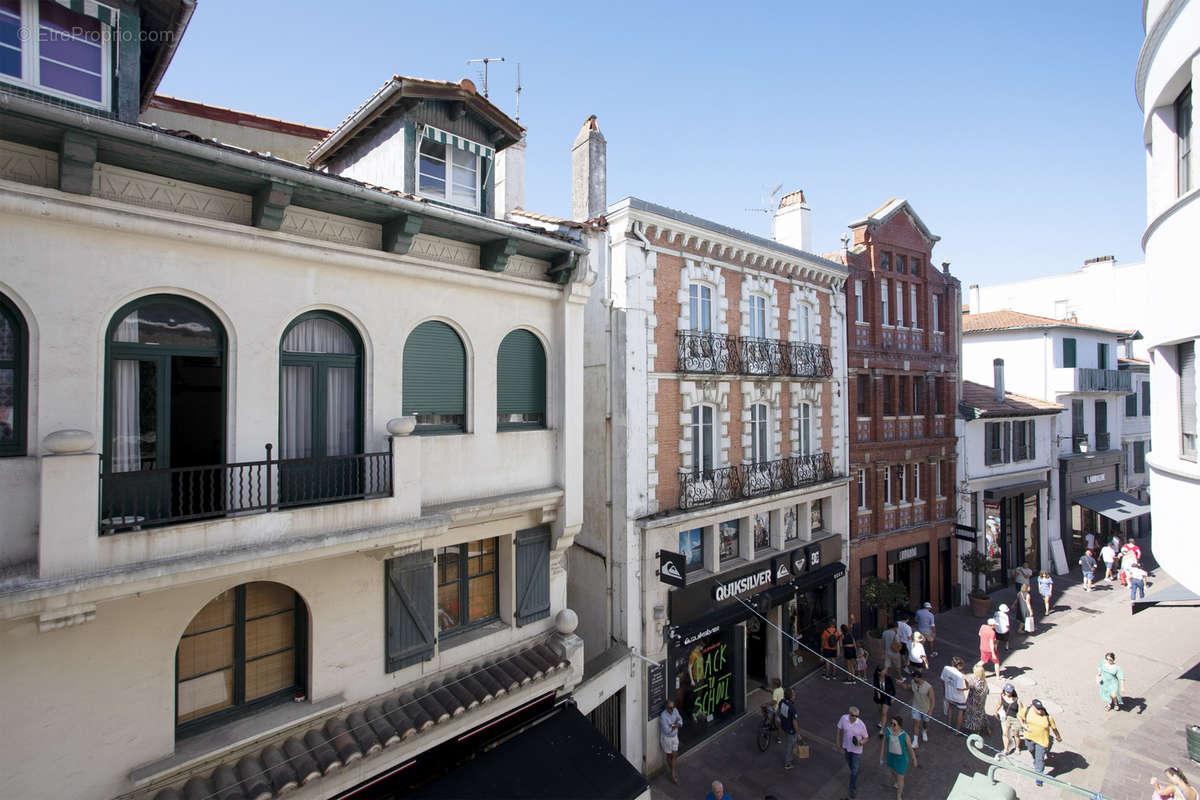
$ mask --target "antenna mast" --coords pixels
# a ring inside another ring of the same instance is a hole
[[[517,66],[517,80],[515,92],[516,94],[516,100],[515,121],[519,122],[519,107],[520,95],[522,88],[520,73],[520,64],[518,61]]]
[[[505,61],[505,57],[494,57],[488,58],[467,59],[467,63],[483,63],[483,93],[486,99],[488,96],[488,67],[489,63],[494,61],[501,62]]]

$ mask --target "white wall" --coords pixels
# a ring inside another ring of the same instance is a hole
[[[263,153],[268,153],[284,159],[303,164],[308,153],[320,140],[259,128],[225,122],[151,106],[140,116],[140,121],[149,124],[156,124],[168,130],[184,130],[207,139],[215,139],[221,142]]]

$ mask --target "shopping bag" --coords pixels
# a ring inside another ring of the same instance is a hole
[[[794,754],[796,759],[808,759],[810,756],[810,748],[804,739],[798,739],[794,749]]]
[[[1034,632],[1034,620],[1032,616],[1028,616],[1030,617],[1026,617],[1024,622],[1025,632],[1031,634]]]

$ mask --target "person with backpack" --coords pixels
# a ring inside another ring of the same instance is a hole
[[[1061,742],[1062,738],[1051,715],[1047,712],[1041,700],[1035,698],[1021,716],[1022,725],[1022,736],[1032,753],[1035,771],[1040,774],[1044,774],[1046,756],[1051,748],[1051,733],[1055,740]],[[1040,779],[1035,782],[1040,788],[1044,784]]]
[[[785,752],[784,757],[784,769],[789,771],[793,767],[798,729],[798,720],[795,705],[793,689],[787,688],[784,693],[784,699],[780,702],[778,712],[778,724],[783,736]]]
[[[1096,560],[1093,556],[1093,551],[1089,549],[1080,557],[1079,562],[1082,572],[1084,591],[1088,592],[1092,591],[1092,584],[1094,572],[1097,566]]]
[[[838,648],[841,638],[834,621],[830,619],[827,626],[823,631],[820,638],[821,648],[821,654],[824,661],[824,671],[823,678],[827,680],[836,680],[834,670],[838,657]]]

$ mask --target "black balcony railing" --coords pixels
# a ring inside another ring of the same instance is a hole
[[[680,476],[680,496],[679,507],[683,510],[720,504],[799,488],[832,479],[834,475],[830,456],[826,453],[816,453],[807,456],[797,455],[773,461],[697,471],[681,471]]]
[[[1110,434],[1107,432],[1096,432],[1096,447],[1097,451],[1106,451],[1110,449]]]
[[[833,368],[829,348],[824,346],[811,343],[797,342],[791,342],[786,345],[787,365],[787,375],[794,377],[812,377],[827,378],[832,376]]]
[[[688,373],[788,377],[829,378],[833,371],[829,348],[818,344],[726,335],[706,332],[680,331],[677,335],[677,372]]]
[[[391,496],[393,489],[392,458],[390,451],[313,458],[276,460],[271,457],[272,446],[267,444],[265,460],[217,465],[100,473],[101,502],[99,528],[102,535],[149,526],[272,511],[285,508]]]

